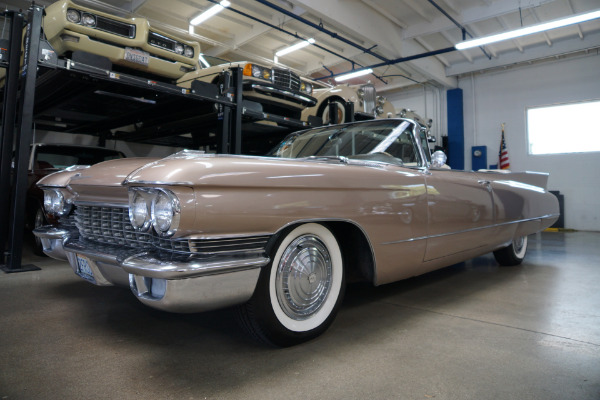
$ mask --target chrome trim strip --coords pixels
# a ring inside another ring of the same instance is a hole
[[[446,233],[439,234],[435,235],[430,235],[419,237],[396,241],[380,243],[383,245],[396,244],[410,242],[432,238],[435,238],[470,232],[477,231],[490,228],[494,228],[518,223],[527,222],[552,218],[560,216],[560,214],[550,214],[543,216],[532,218],[513,221],[497,224],[490,225],[482,227],[468,229]]]
[[[91,206],[98,207],[119,208],[128,208],[130,204],[126,203],[110,203],[102,202],[84,201],[80,201],[76,200],[74,203],[75,206]]]
[[[123,181],[123,185],[136,184],[158,185],[179,186],[191,186],[195,185],[193,183],[188,181],[180,182],[153,181],[139,180],[133,180],[125,179],[127,180]]]
[[[143,253],[128,257],[119,263],[123,270],[131,274],[139,275],[152,278],[167,279],[180,279],[220,274],[257,268],[261,268],[270,262],[270,258],[255,254],[249,254],[248,257],[213,257],[205,259],[191,258],[187,261],[162,261],[153,257],[148,253]]]
[[[309,96],[305,96],[276,88],[257,84],[251,84],[251,88],[259,92],[262,91],[269,93],[274,93],[286,96],[298,101],[308,103],[308,107],[316,105],[317,101],[313,98]]]

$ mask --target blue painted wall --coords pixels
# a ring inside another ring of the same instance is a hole
[[[458,88],[447,91],[448,138],[448,165],[453,169],[464,170],[464,129],[463,106],[463,93],[462,89]]]

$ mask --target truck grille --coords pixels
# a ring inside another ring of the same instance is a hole
[[[85,239],[101,243],[124,246],[141,249],[156,247],[163,250],[190,253],[189,245],[187,240],[174,240],[161,238],[152,231],[144,232],[136,231],[130,223],[127,207],[114,207],[82,205],[77,205],[75,211],[75,221],[81,237]]]
[[[129,38],[135,38],[136,34],[136,26],[132,24],[128,24],[96,15],[96,29],[104,31]]]
[[[366,85],[360,86],[364,93],[363,98],[363,112],[371,114],[375,114],[376,98],[376,90],[373,85],[368,84]]]
[[[280,69],[273,69],[273,81],[274,85],[280,88],[286,89],[290,89],[294,91],[299,91],[301,82],[300,77],[296,74],[288,70]]]

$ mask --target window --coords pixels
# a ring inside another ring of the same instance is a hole
[[[600,100],[531,108],[527,108],[527,122],[529,153],[533,155],[590,152],[600,152]]]

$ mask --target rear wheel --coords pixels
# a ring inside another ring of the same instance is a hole
[[[513,266],[521,264],[526,255],[528,240],[528,236],[520,236],[522,237],[515,238],[510,245],[500,250],[494,251],[494,256],[497,261],[500,265],[509,266]]]
[[[252,299],[246,304],[240,307],[239,315],[243,326],[254,336],[261,341],[278,346],[291,346],[314,338],[321,334],[331,325],[342,302],[345,283],[342,257],[339,245],[333,234],[324,225],[309,223],[299,226],[287,233],[275,247],[272,256],[272,262],[261,271],[258,284]]]

